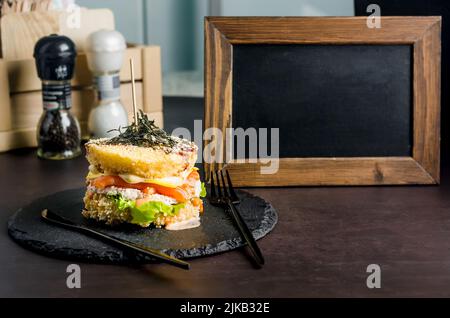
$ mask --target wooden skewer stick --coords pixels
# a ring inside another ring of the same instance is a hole
[[[137,127],[138,123],[138,113],[137,109],[136,92],[135,82],[134,67],[134,62],[132,58],[130,58],[131,77],[132,83],[133,107],[134,115],[134,123]]]

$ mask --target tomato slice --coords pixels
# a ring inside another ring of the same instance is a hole
[[[188,195],[186,191],[179,187],[175,188],[172,188],[150,183],[138,183],[134,184],[125,182],[123,179],[118,176],[103,176],[96,178],[91,181],[91,185],[99,189],[103,189],[110,186],[115,186],[121,188],[130,188],[137,189],[143,191],[149,188],[153,188],[157,193],[174,198],[179,202],[186,202],[188,199]]]
[[[103,189],[107,187],[116,185],[119,181],[120,178],[116,176],[101,176],[91,180],[91,185],[99,189]]]
[[[114,186],[122,188],[132,188],[136,189],[141,190],[148,186],[148,185],[144,187],[142,183],[138,183],[134,184],[128,183],[118,176],[101,176],[91,181],[91,184],[95,187],[101,189],[103,189],[107,187]]]
[[[155,188],[156,192],[163,195],[174,198],[175,199],[179,202],[183,202],[182,203],[187,201],[188,195],[186,191],[179,187],[175,188],[171,188],[158,185],[154,184],[151,184],[151,187]]]
[[[197,170],[194,170],[189,174],[187,179],[190,181],[196,181],[200,180],[200,176]]]
[[[202,211],[203,213],[203,202],[200,198],[196,197],[197,198],[193,198],[192,197],[191,202],[194,207],[198,207],[201,213]]]

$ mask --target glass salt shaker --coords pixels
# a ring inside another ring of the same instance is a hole
[[[38,149],[37,153],[38,157],[45,159],[57,160],[70,159],[79,156],[81,153],[80,140],[81,142],[80,126],[76,118],[71,114],[70,109],[72,105],[71,92],[71,80],[73,76],[76,56],[77,55],[75,45],[68,37],[54,34],[42,38],[35,44],[34,55],[38,74],[42,82],[43,108],[44,110],[39,122],[37,130]]]
[[[86,44],[86,52],[89,67],[94,76],[97,93],[97,98],[96,105],[90,112],[88,126],[92,137],[97,138],[104,138],[113,137],[119,134],[119,129],[128,126],[128,115],[120,99],[120,72],[123,62],[126,45],[125,39],[119,31],[109,30],[100,30],[91,34],[88,38]]]

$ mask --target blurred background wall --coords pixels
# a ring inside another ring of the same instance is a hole
[[[164,95],[169,96],[202,96],[203,92],[203,17],[209,15],[240,16],[354,16],[354,7],[353,0],[125,0],[76,0],[79,5],[92,8],[109,8],[114,11],[116,20],[116,28],[123,33],[128,42],[160,45],[162,50],[162,59]]]

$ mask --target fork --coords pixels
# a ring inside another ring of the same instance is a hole
[[[211,172],[210,176],[211,182],[211,189],[209,197],[209,200],[212,205],[228,208],[233,218],[242,237],[247,243],[252,253],[257,264],[261,267],[265,263],[264,258],[252,234],[238,210],[236,206],[240,201],[234,190],[229,173],[226,170],[227,183],[225,180],[223,170]],[[216,179],[216,182],[213,180]]]
[[[46,209],[41,212],[41,217],[46,221],[52,224],[80,232],[102,240],[119,247],[127,251],[137,252],[141,254],[146,255],[159,260],[165,263],[176,266],[183,269],[188,270],[190,266],[188,263],[179,259],[166,254],[160,251],[156,250],[128,241],[108,235],[102,232],[96,231],[85,226],[77,224],[65,218],[58,214],[47,209]]]

